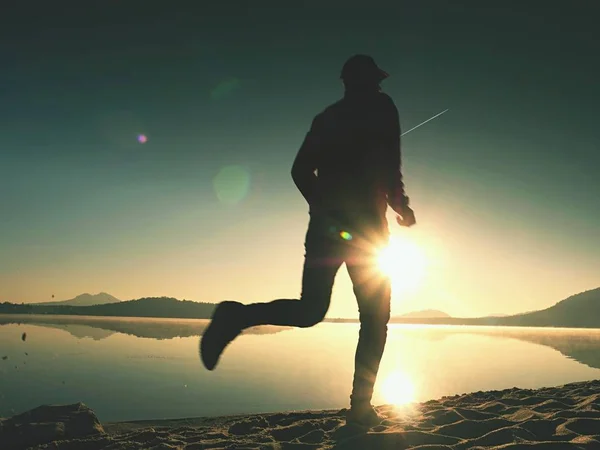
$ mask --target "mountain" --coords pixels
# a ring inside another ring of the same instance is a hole
[[[86,306],[75,306],[63,303],[55,304],[16,304],[6,303],[0,304],[0,314],[28,314],[71,315],[102,316],[137,317],[170,318],[188,318],[199,319],[210,318],[216,305],[212,303],[202,303],[165,297],[153,297],[133,300]]]
[[[102,292],[97,294],[93,295],[86,293],[79,295],[72,299],[61,301],[48,302],[40,303],[36,303],[36,305],[53,306],[88,306],[110,304],[116,303],[120,302],[120,300],[109,294]]]
[[[600,327],[600,287],[574,295],[563,300],[551,307],[543,310],[499,318],[496,319],[503,325],[520,326],[545,326],[575,328],[591,328]]]
[[[452,317],[443,311],[427,309],[428,310],[415,311],[403,314],[396,317],[405,318],[448,318]]]
[[[600,328],[600,287],[571,296],[546,309],[508,316],[493,316],[473,318],[438,317],[424,316],[417,317],[409,315],[392,317],[389,323],[448,325],[510,326],[535,327],[584,328]],[[358,319],[328,319],[329,322],[358,322]]]
[[[455,318],[440,311],[426,310],[392,318],[390,322],[397,323],[452,325],[520,326],[528,327],[596,328],[600,328],[600,288],[571,296],[546,309],[505,317]],[[210,318],[217,304],[211,303],[202,303],[165,297],[159,298],[147,298],[86,306],[75,306],[61,302],[57,304],[13,304],[7,302],[0,304],[0,314],[33,314],[138,317],[203,319]],[[357,322],[357,319],[326,319],[326,321],[336,323]]]

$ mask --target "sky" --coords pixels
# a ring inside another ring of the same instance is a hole
[[[155,295],[210,302],[232,299],[246,303],[299,296],[308,207],[290,179],[291,164],[314,116],[343,95],[339,74],[344,60],[356,53],[369,53],[391,76],[382,85],[398,106],[403,131],[444,110],[450,111],[403,137],[403,173],[418,225],[400,230],[389,215],[392,236],[417,253],[420,271],[409,280],[394,279],[392,314],[435,308],[456,316],[515,313],[548,307],[567,296],[600,286],[600,141],[597,119],[600,36],[589,0],[536,8],[517,2],[387,1],[360,7],[342,2],[215,2],[157,3],[129,1],[79,5],[70,9],[6,7],[0,23],[0,301],[31,302],[70,298],[85,292],[107,292],[123,300]],[[357,306],[344,268],[337,277],[329,317],[357,317]]]

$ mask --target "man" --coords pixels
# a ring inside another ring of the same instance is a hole
[[[413,226],[415,218],[404,189],[401,171],[400,146],[400,128],[397,108],[389,96],[381,92],[380,83],[389,75],[379,68],[370,56],[356,54],[344,64],[341,75],[345,89],[344,97],[317,115],[294,161],[291,173],[296,186],[309,204],[310,220],[305,241],[305,258],[300,299],[281,299],[270,302],[245,305],[229,301],[220,303],[216,308],[211,322],[201,341],[201,355],[204,365],[210,370],[214,369],[224,348],[246,328],[259,325],[310,327],[322,321],[328,311],[335,276],[342,263],[346,264],[357,300],[361,324],[355,358],[355,372],[347,423],[368,427],[381,423],[381,419],[371,405],[374,384],[385,345],[390,311],[391,291],[390,280],[377,270],[376,262],[377,252],[387,244],[389,236],[386,211],[388,205],[398,214],[397,221],[402,226]]]

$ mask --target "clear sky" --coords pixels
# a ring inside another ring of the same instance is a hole
[[[24,7],[2,11],[0,30],[0,301],[29,302],[71,298],[80,293],[106,291],[121,299],[163,295],[209,302],[231,299],[247,302],[298,297],[308,208],[289,177],[292,161],[314,115],[343,95],[338,73],[345,59],[355,53],[370,53],[391,76],[382,86],[394,98],[405,130],[446,109],[450,111],[403,138],[403,161],[407,188],[419,225],[392,233],[422,253],[422,282],[395,283],[393,313],[433,308],[459,316],[517,312],[547,307],[571,294],[600,286],[600,138],[597,121],[600,36],[590,2],[579,1],[536,9],[519,2],[408,2],[368,2],[368,8],[351,2],[304,1],[302,9],[291,2],[222,2],[221,6],[201,6],[205,3],[129,2],[81,3],[70,10]],[[356,306],[344,268],[338,278],[329,316],[356,317]]]

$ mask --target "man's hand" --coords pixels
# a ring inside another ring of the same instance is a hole
[[[402,208],[401,214],[396,215],[397,223],[401,226],[406,227],[410,227],[416,224],[416,220],[414,212],[408,205]]]

